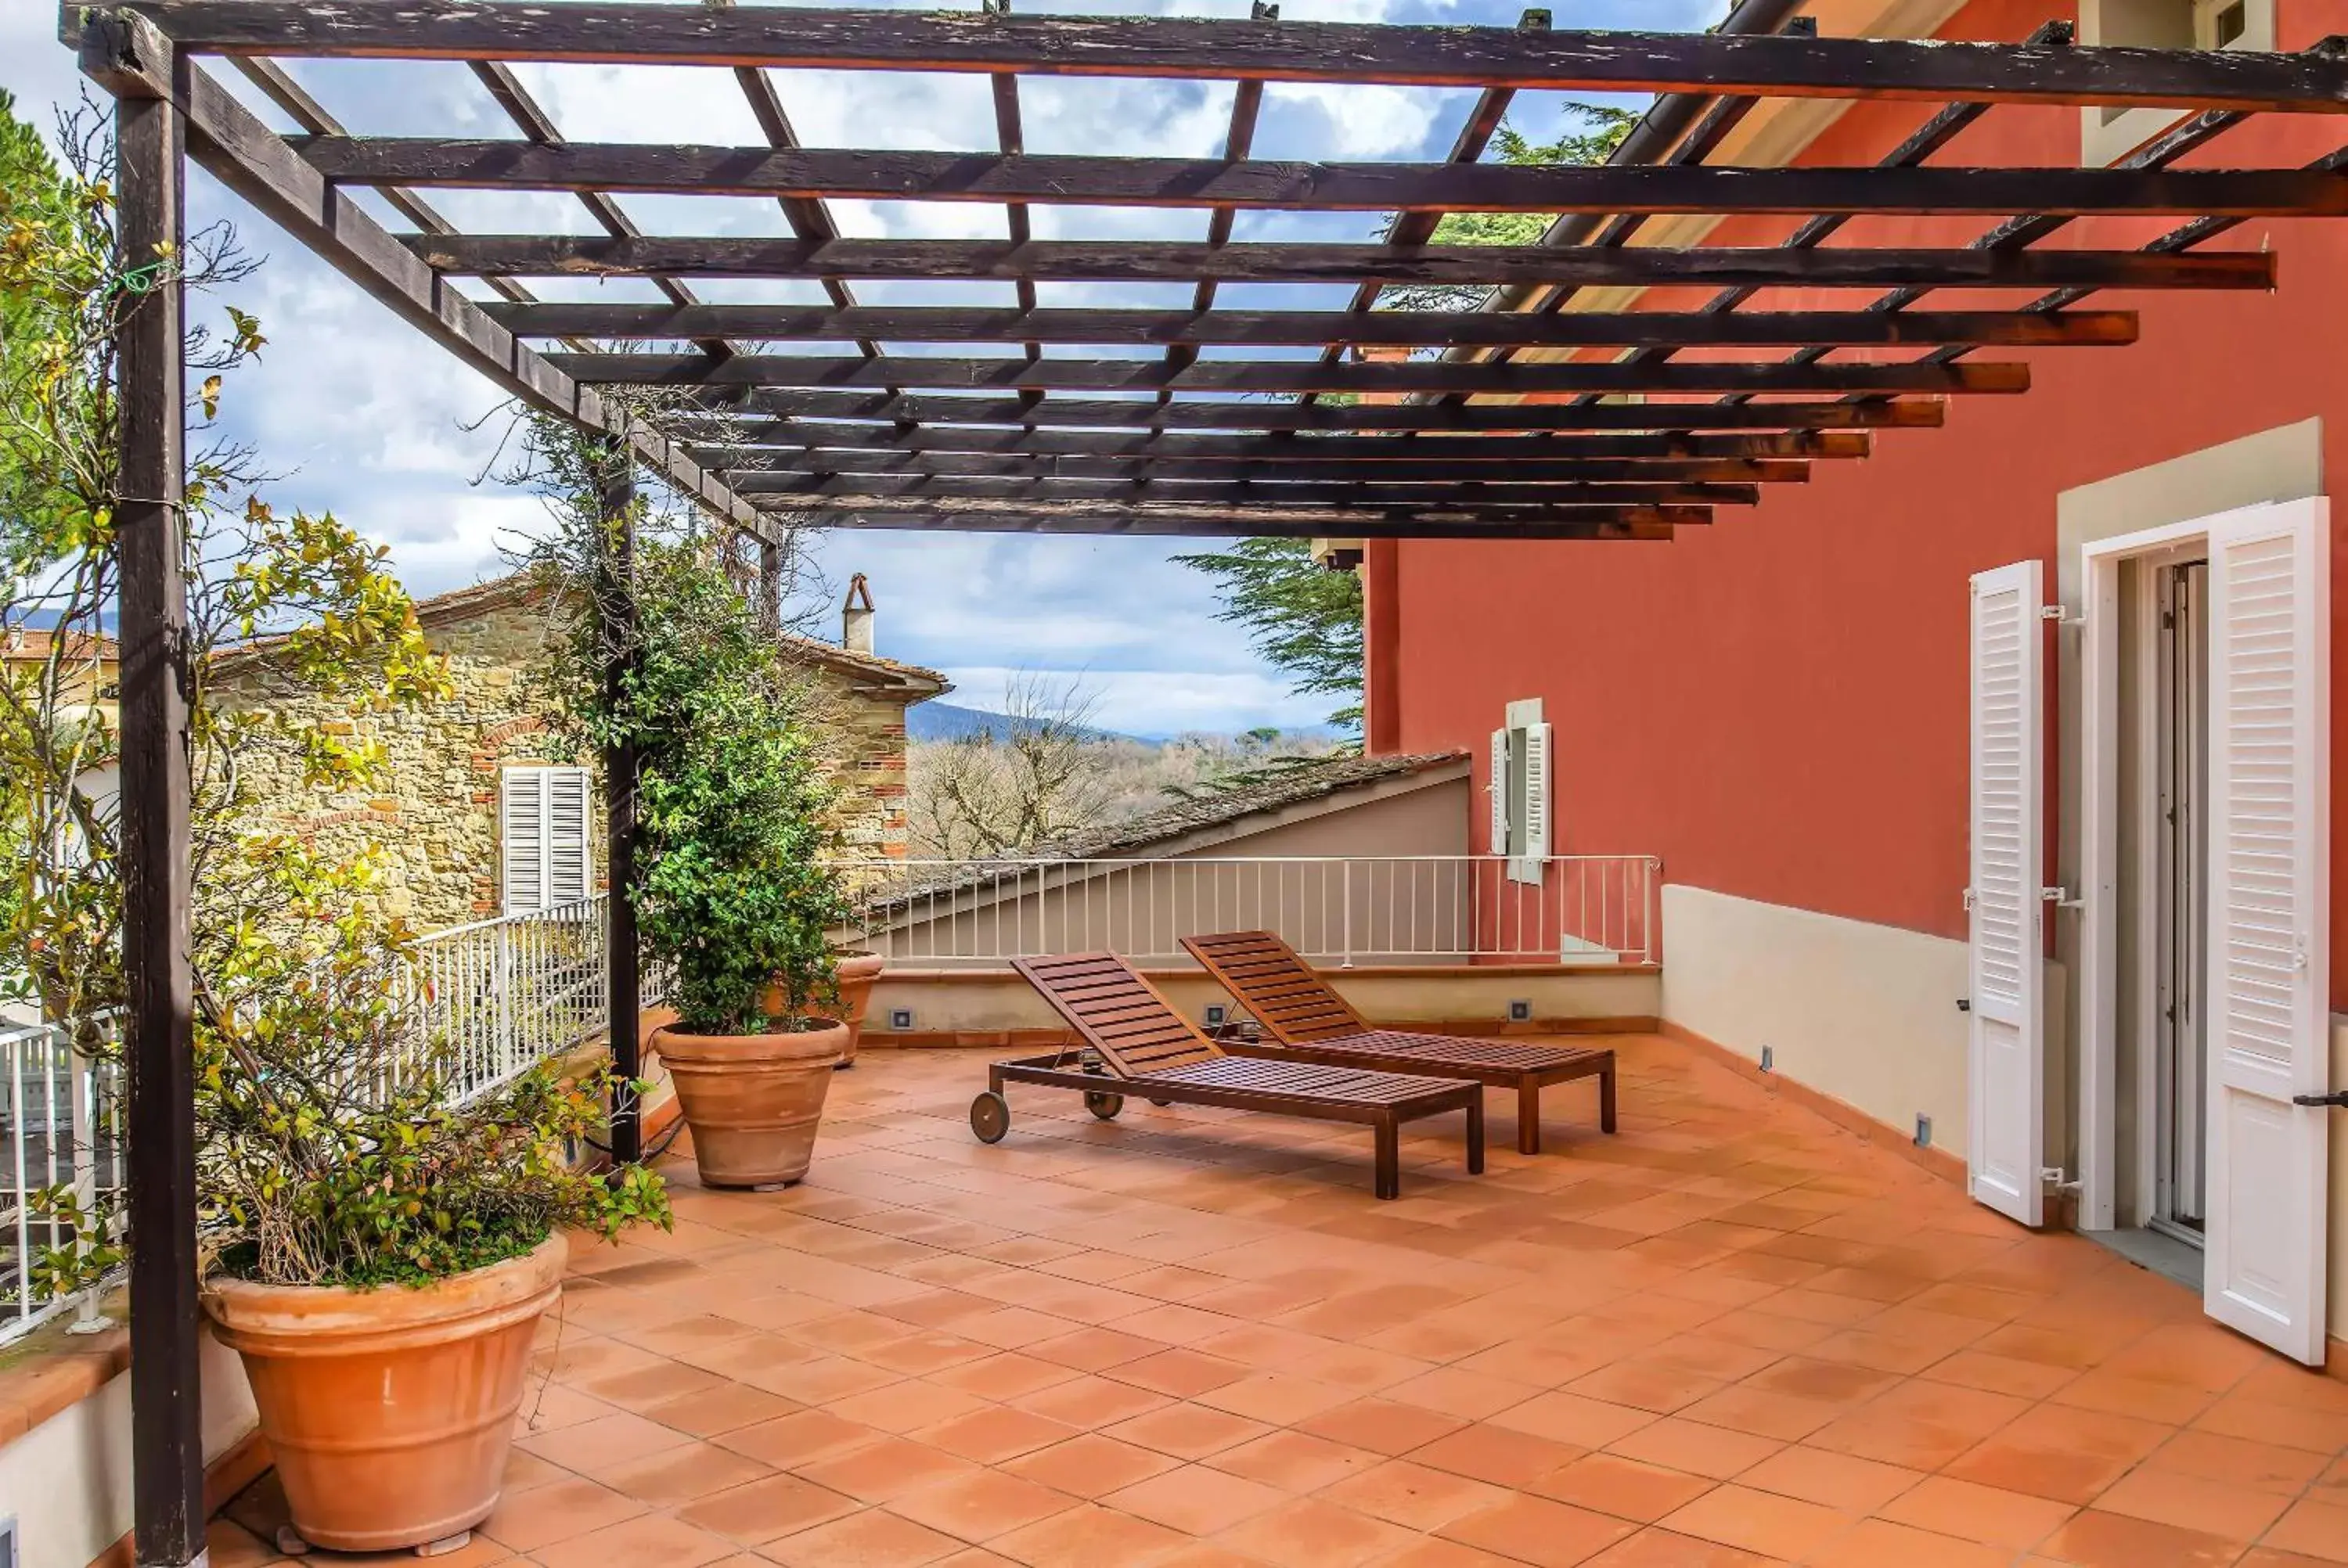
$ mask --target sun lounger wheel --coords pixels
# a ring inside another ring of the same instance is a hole
[[[1120,1112],[1124,1104],[1124,1097],[1119,1094],[1098,1091],[1086,1091],[1083,1097],[1086,1109],[1096,1117],[1104,1121],[1114,1120]]]
[[[973,1101],[969,1114],[970,1124],[974,1134],[981,1142],[991,1144],[998,1143],[1007,1134],[1010,1122],[1010,1113],[1006,1098],[999,1092],[990,1091],[980,1093]]]

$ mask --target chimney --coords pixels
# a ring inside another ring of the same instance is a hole
[[[862,573],[852,576],[842,612],[841,645],[847,651],[870,655],[874,652],[874,609],[867,580]]]

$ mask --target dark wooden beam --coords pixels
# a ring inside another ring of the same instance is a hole
[[[1632,432],[1824,430],[1939,427],[1946,418],[1944,403],[1917,399],[1864,405],[1811,401],[1764,403],[1732,406],[1694,402],[1616,403],[1581,406],[1550,404],[1466,405],[1457,406],[1383,404],[1309,407],[1280,401],[1184,399],[1173,402],[1047,397],[1035,404],[1015,397],[913,395],[840,390],[752,389],[747,398],[707,398],[700,411],[675,415],[682,427],[699,429],[767,417],[958,425],[1215,431]]]
[[[653,303],[489,302],[482,308],[518,336],[670,342],[719,336],[746,341],[1007,343],[1156,345],[1171,344],[1315,345],[1341,342],[1441,348],[1467,345],[1579,346],[1753,346],[1948,344],[1991,346],[2078,346],[2130,343],[2138,336],[2137,317],[2132,312],[1811,312],[1722,313],[1633,311],[1547,314],[1484,312],[1170,311],[1109,309],[871,306],[845,310],[816,306],[708,304],[683,307]]]
[[[1292,22],[1278,24],[1141,16],[1026,16],[759,7],[721,10],[611,3],[551,7],[523,3],[419,4],[410,0],[147,0],[138,6],[189,47],[205,51],[342,57],[450,58],[1392,83],[1524,89],[2051,104],[2105,104],[2339,112],[2348,108],[2348,76],[2328,62],[2268,52],[2027,47],[2015,45],[1704,33],[1628,33]]]
[[[602,750],[606,838],[606,927],[607,1041],[614,1078],[609,1111],[610,1147],[614,1163],[635,1163],[643,1157],[642,1113],[635,1084],[641,1074],[641,973],[637,920],[633,897],[636,883],[638,753],[633,738],[623,734]],[[597,500],[602,534],[597,559],[597,608],[605,661],[602,672],[605,702],[613,712],[623,706],[631,679],[639,663],[639,630],[635,593],[636,511],[632,456],[623,442],[611,440],[602,446]]]
[[[847,510],[813,509],[801,500],[781,499],[771,507],[807,525],[829,528],[878,528],[942,532],[991,532],[1219,538],[1272,537],[1322,538],[1546,539],[1668,539],[1675,527],[1706,525],[1711,514],[1704,507],[1586,508],[1575,513],[1531,509],[1524,516],[1471,514],[1451,509],[1380,513],[1322,511],[1310,515],[1251,512],[1232,508],[1196,511],[1061,503],[1012,504],[924,502],[909,506]]]
[[[773,493],[775,481],[808,475],[988,476],[1105,481],[1317,480],[1363,484],[1403,482],[1489,483],[1781,484],[1807,482],[1809,464],[1792,460],[1690,459],[1644,461],[1545,459],[1533,455],[1503,466],[1437,458],[1365,462],[1305,456],[1284,458],[1193,458],[1168,464],[1153,457],[1074,456],[1040,458],[989,454],[809,451],[767,455],[766,463],[717,463],[734,489],[744,495]]]
[[[1127,241],[806,240],[732,236],[616,238],[593,235],[417,235],[403,238],[417,257],[441,273],[488,276],[649,276],[1116,282],[1183,281],[1509,284],[1584,287],[1894,287],[2271,289],[2275,259],[2263,251],[2227,251],[2172,257],[2124,251],[2044,250],[1693,249],[1553,250],[1508,245],[1397,247],[1334,243],[1201,243]]]
[[[178,105],[191,67],[152,30],[127,21],[98,26],[83,39],[83,69],[116,94],[117,267],[157,281],[130,293],[115,335],[120,448],[118,529],[119,799],[127,1092],[122,1135],[134,1156],[124,1163],[134,1313],[129,1375],[134,1554],[140,1568],[177,1568],[201,1560],[205,1549],[204,1487],[192,970],[189,625],[185,589],[183,285],[186,121]]]
[[[612,193],[1301,210],[1652,214],[2004,215],[2021,211],[2092,215],[2334,216],[2348,210],[2348,181],[2300,169],[2152,169],[2056,168],[1592,166],[1195,159],[862,149],[528,142],[402,138],[299,137],[292,144],[311,165],[336,183],[407,188],[572,191],[595,200]]]
[[[204,71],[191,67],[178,86],[154,78],[135,56],[122,67],[153,96],[177,95],[191,157],[228,188],[401,320],[455,354],[503,391],[594,434],[624,433],[641,459],[675,492],[733,526],[757,531],[771,525],[697,469],[657,433],[628,423],[624,411],[607,405],[598,394],[562,374],[436,275],[407,246],[291,153],[283,140]],[[69,7],[67,37],[74,43],[85,38],[81,14]],[[131,14],[131,31],[148,26]]]
[[[764,501],[786,497],[856,509],[909,500],[986,498],[1011,501],[1061,501],[1121,504],[1163,503],[1180,506],[1348,507],[1440,507],[1472,512],[1529,507],[1685,505],[1755,505],[1760,497],[1758,486],[1732,484],[1415,483],[1355,478],[1335,483],[1293,482],[1277,469],[1266,478],[1222,481],[1148,477],[1127,480],[939,474],[741,473],[735,476],[739,493]]]
[[[1871,436],[1864,431],[1684,435],[1459,436],[1421,435],[1403,438],[1346,434],[1331,436],[1190,435],[1159,431],[1131,433],[932,425],[903,431],[889,425],[807,421],[741,420],[706,423],[707,436],[725,446],[687,446],[688,454],[705,467],[790,466],[800,451],[819,448],[827,458],[857,452],[909,463],[922,454],[992,455],[1008,458],[1043,458],[1078,456],[1151,459],[1167,466],[1210,458],[1286,462],[1318,459],[1367,465],[1395,459],[1447,460],[1478,464],[1519,464],[1528,460],[1609,459],[1644,465],[1710,458],[1855,459],[1870,455]]]
[[[1363,394],[1473,393],[1519,395],[1585,392],[1621,394],[1714,392],[2011,394],[2028,390],[2028,364],[1977,362],[1946,366],[1833,362],[1805,365],[1685,362],[1643,367],[1596,362],[1489,364],[1447,363],[1321,363],[1310,360],[1204,361],[1179,369],[1156,361],[903,356],[871,360],[806,355],[741,355],[716,363],[702,355],[562,353],[546,355],[549,364],[586,385],[624,384],[707,387],[891,387],[969,390],[1059,389],[1098,392],[1259,393],[1311,390]]]

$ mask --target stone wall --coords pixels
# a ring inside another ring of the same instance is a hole
[[[426,618],[427,641],[448,661],[453,694],[430,707],[399,712],[353,712],[345,703],[320,704],[291,694],[255,663],[232,661],[221,672],[217,689],[224,707],[263,708],[342,734],[380,741],[389,764],[370,793],[324,794],[304,787],[290,758],[262,753],[239,760],[257,794],[255,830],[294,834],[323,853],[343,858],[373,845],[384,856],[384,908],[424,932],[496,916],[499,911],[498,805],[499,770],[510,764],[567,763],[532,698],[528,671],[544,652],[551,629],[544,603],[523,600],[484,604],[458,619]],[[905,854],[905,694],[872,691],[831,664],[809,658],[801,661],[819,695],[814,710],[837,758],[833,773],[840,789],[837,822],[847,855]],[[590,834],[597,886],[603,881],[600,812]]]

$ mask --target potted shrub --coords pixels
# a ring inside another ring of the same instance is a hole
[[[833,954],[839,1011],[850,1034],[840,1066],[844,1069],[854,1065],[873,989],[886,964],[880,954],[860,948],[835,948]]]

